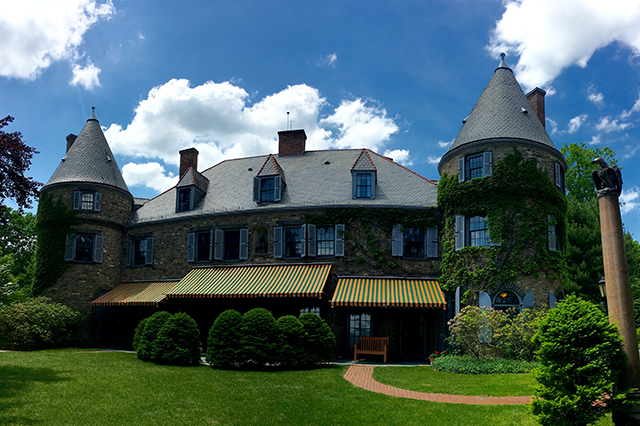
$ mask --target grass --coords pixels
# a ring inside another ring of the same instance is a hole
[[[443,372],[434,370],[430,367],[420,366],[422,367],[390,367],[374,368],[373,378],[379,382],[401,388],[422,392],[461,395],[500,396],[522,396],[533,395],[532,387],[536,380],[529,374],[503,374],[469,375]]]
[[[341,366],[309,371],[283,372],[217,371],[208,367],[171,367],[142,362],[129,353],[84,353],[80,350],[66,350],[0,353],[0,424],[29,425],[239,425],[422,425],[431,423],[441,425],[536,425],[526,406],[482,406],[447,404],[396,398],[370,392],[353,386],[342,377],[346,368]]]

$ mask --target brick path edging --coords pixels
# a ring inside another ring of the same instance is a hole
[[[402,389],[377,382],[372,378],[373,366],[365,365],[351,365],[343,377],[356,386],[366,390],[383,394],[397,397],[436,402],[463,404],[490,405],[509,405],[528,404],[531,400],[532,396],[514,396],[500,397],[478,396],[452,395],[420,392]]]

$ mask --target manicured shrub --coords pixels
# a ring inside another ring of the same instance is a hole
[[[448,355],[436,358],[431,365],[433,369],[444,372],[464,374],[491,374],[514,373],[521,373],[530,371],[538,366],[538,362],[533,362],[521,360],[509,360],[502,358],[479,358],[466,355]]]
[[[281,317],[277,320],[277,325],[280,332],[281,343],[279,353],[279,362],[283,368],[294,368],[307,363],[306,354],[304,345],[306,338],[306,334],[302,323],[294,316],[289,315]]]
[[[232,310],[226,310],[218,316],[210,330],[207,343],[206,360],[213,366],[226,368],[243,364],[242,353],[242,325],[243,317],[238,311]]]
[[[185,313],[176,313],[167,320],[160,330],[153,346],[153,361],[157,363],[177,365],[195,365],[199,364],[201,356],[201,343],[199,337],[199,331],[196,323],[190,316]]]
[[[625,362],[625,356],[622,350],[622,342],[615,325],[609,324],[608,319],[597,306],[576,296],[570,296],[547,315],[541,322],[534,339],[541,347],[537,352],[541,366],[532,373],[539,383],[535,388],[536,397],[532,403],[532,409],[539,422],[544,425],[586,425],[594,422],[606,413],[619,409],[624,403],[626,397],[624,393],[614,389],[614,384]]]
[[[137,327],[136,328],[134,334],[132,346],[134,351],[138,352],[138,347],[142,338],[142,335],[147,322],[148,318],[144,318],[146,319],[141,320]]]
[[[279,332],[274,318],[270,311],[262,308],[257,308],[249,311],[244,314],[242,324],[242,357],[247,363],[260,366],[276,363],[278,358],[279,338]]]
[[[81,314],[61,304],[51,302],[49,298],[40,297],[13,304],[0,310],[0,333],[9,343],[13,348],[21,350],[32,350],[57,347],[77,342],[81,325]]]
[[[153,360],[154,344],[163,325],[172,315],[165,311],[161,311],[154,314],[150,317],[146,319],[146,323],[140,337],[137,347],[137,354],[138,358],[147,361]]]
[[[325,362],[332,362],[335,358],[335,350],[336,340],[334,335],[329,326],[318,315],[311,313],[307,313],[302,315],[299,319],[303,326],[306,335],[304,347],[307,359],[307,363],[314,365]]]

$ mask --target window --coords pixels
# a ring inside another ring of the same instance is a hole
[[[327,225],[319,226],[312,224],[306,225],[300,225],[274,228],[274,258],[286,258],[326,256],[344,256],[344,241],[345,227],[342,223],[334,226]]]
[[[499,242],[495,242],[490,239],[487,218],[484,216],[474,216],[470,217],[460,216],[456,216],[455,227],[455,249],[459,250],[466,246],[480,247],[487,246],[498,246],[502,244]]]
[[[103,255],[104,237],[100,235],[84,233],[79,233],[77,234],[68,234],[66,238],[65,260],[68,261],[101,263],[103,260]]]
[[[300,316],[306,313],[311,313],[320,316],[320,308],[318,307],[307,308],[309,307],[305,308],[301,308],[300,311]]]
[[[528,292],[521,297],[520,295],[516,294],[517,290],[513,291],[509,290],[517,286],[507,283],[507,288],[499,289],[498,292],[491,296],[485,291],[479,291],[479,307],[482,309],[487,309],[506,310],[516,308],[519,310],[531,308],[535,306],[535,293],[533,290]]]
[[[491,150],[486,152],[480,153],[463,157],[458,160],[458,181],[462,182],[477,178],[488,176],[491,176],[492,172],[492,154]]]
[[[211,240],[212,238],[211,231],[204,232],[200,232],[196,233],[196,261],[210,261],[211,259],[212,242]]]
[[[101,211],[101,193],[90,191],[74,191],[74,198],[73,209],[83,211]]]
[[[183,212],[192,210],[193,204],[192,188],[181,188],[177,190],[177,195],[176,212]]]
[[[335,240],[334,229],[332,226],[324,226],[322,227],[317,227],[316,230],[317,256],[333,256],[335,253],[334,248],[335,244]]]
[[[272,176],[268,177],[254,177],[254,181],[253,192],[254,190],[253,198],[254,202],[261,203],[266,203],[277,202],[281,200],[282,188],[282,180],[280,176]]]
[[[353,180],[353,189],[352,198],[374,198],[375,192],[375,187],[376,179],[375,172],[353,172],[352,176]]]
[[[565,192],[565,176],[564,171],[561,166],[560,163],[556,162],[554,164],[554,177],[555,185],[561,190],[564,195]]]
[[[560,240],[557,236],[557,226],[555,223],[554,216],[548,214],[548,249],[553,251],[555,250],[563,252],[563,248]]]
[[[229,231],[224,231],[224,260],[240,260],[240,230],[231,230]]]
[[[519,309],[520,305],[520,301],[518,296],[514,293],[510,291],[502,291],[494,296],[493,303],[493,308],[496,310],[506,310],[510,309],[515,308]]]
[[[126,266],[138,266],[151,265],[153,262],[154,237],[144,237],[142,238],[133,238],[127,242]]]
[[[260,227],[255,230],[255,251],[254,249],[255,254],[268,254],[268,229],[264,227]]]
[[[216,229],[189,233],[187,241],[187,262],[208,262],[212,260],[243,260],[248,258],[248,229],[230,230],[226,230]]]
[[[302,257],[303,253],[304,237],[303,239],[304,227],[288,227],[284,229],[285,233],[285,248],[284,257]]]
[[[366,313],[360,314],[350,314],[349,331],[349,346],[350,350],[353,350],[355,345],[359,341],[359,337],[363,336],[370,337],[371,335],[371,315]]]
[[[392,256],[402,256],[406,258],[415,259],[434,258],[438,257],[438,236],[437,227],[430,227],[425,229],[421,228],[404,228],[400,225],[395,225],[393,229],[392,238]]]

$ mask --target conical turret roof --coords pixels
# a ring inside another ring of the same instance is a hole
[[[500,63],[489,83],[482,93],[451,146],[449,152],[465,144],[484,140],[515,139],[520,139],[539,143],[557,150],[537,116],[532,110],[531,106],[509,67],[503,58]]]
[[[77,137],[54,173],[45,186],[63,183],[93,183],[111,186],[130,193],[97,119],[93,112],[81,132]]]

